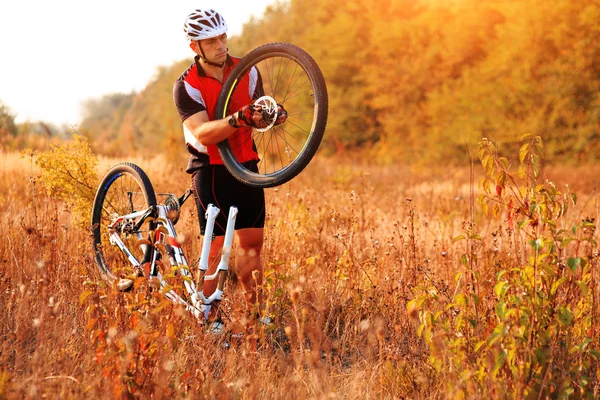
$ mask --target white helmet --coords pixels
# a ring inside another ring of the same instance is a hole
[[[227,25],[224,18],[219,13],[212,9],[206,10],[196,9],[188,16],[184,24],[184,31],[187,39],[194,41],[208,39],[220,36],[228,30]]]

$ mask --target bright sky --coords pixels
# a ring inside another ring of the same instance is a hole
[[[15,114],[17,122],[41,120],[58,124],[76,124],[80,122],[80,105],[83,100],[117,92],[125,93],[142,90],[153,76],[159,66],[167,66],[193,55],[184,36],[182,26],[187,15],[196,8],[213,8],[224,16],[228,24],[230,36],[240,34],[243,25],[252,16],[261,17],[267,5],[275,3],[275,0],[177,0],[173,1],[161,0],[8,0],[0,2],[0,100]]]

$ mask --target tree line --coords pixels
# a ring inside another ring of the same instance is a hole
[[[484,137],[496,141],[503,152],[517,154],[520,138],[526,134],[541,136],[544,140],[546,160],[561,162],[600,162],[600,3],[596,0],[377,0],[351,0],[344,2],[329,0],[289,0],[269,6],[261,18],[254,18],[245,24],[241,35],[230,39],[230,54],[240,56],[262,44],[278,41],[291,42],[307,50],[323,70],[328,86],[330,109],[323,150],[330,153],[352,153],[359,151],[367,157],[384,162],[428,163],[439,162],[464,162],[468,149]],[[85,117],[79,129],[90,138],[98,152],[113,155],[141,152],[166,152],[175,159],[185,154],[181,124],[172,101],[172,87],[175,80],[191,63],[191,58],[158,70],[155,77],[141,93],[112,94],[85,102]]]

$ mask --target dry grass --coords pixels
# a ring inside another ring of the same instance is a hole
[[[469,169],[414,171],[398,166],[379,167],[317,159],[291,183],[267,191],[268,215],[264,253],[269,307],[279,328],[273,332],[261,330],[227,349],[204,332],[193,318],[172,305],[156,311],[161,301],[143,284],[136,294],[122,295],[94,283],[102,281],[92,256],[90,232],[74,226],[70,212],[63,204],[46,197],[37,179],[38,171],[29,161],[14,154],[0,154],[0,278],[2,319],[0,325],[0,398],[132,397],[231,398],[444,398],[448,396],[429,361],[426,347],[416,333],[416,323],[407,315],[406,304],[413,296],[412,288],[426,277],[452,286],[466,244],[452,242],[471,218],[471,191]],[[569,183],[580,195],[578,207],[569,211],[575,216],[599,218],[598,167],[575,169],[548,168],[544,174],[559,184]],[[474,224],[483,237],[477,267],[482,276],[487,276],[486,253],[497,250],[510,257],[503,221],[487,218],[474,206]],[[183,193],[190,180],[183,170],[166,167],[161,160],[132,160],[148,173],[157,192]],[[177,229],[186,238],[184,247],[189,263],[196,260],[201,249],[192,201],[186,203]],[[226,307],[235,316],[239,295],[234,278],[228,283]],[[117,160],[101,160],[100,175]],[[90,299],[80,301],[81,293],[92,292]],[[143,296],[151,306],[139,306]],[[100,347],[98,334],[107,344]]]

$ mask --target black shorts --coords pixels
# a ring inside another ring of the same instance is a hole
[[[265,214],[265,198],[263,189],[251,187],[242,183],[232,176],[224,165],[210,165],[198,169],[192,176],[192,188],[197,208],[200,225],[201,234],[205,235],[206,221],[206,209],[210,203],[221,209],[215,221],[213,236],[223,236],[225,232],[229,210],[231,206],[236,206],[238,210],[234,229],[253,228],[264,228]]]

